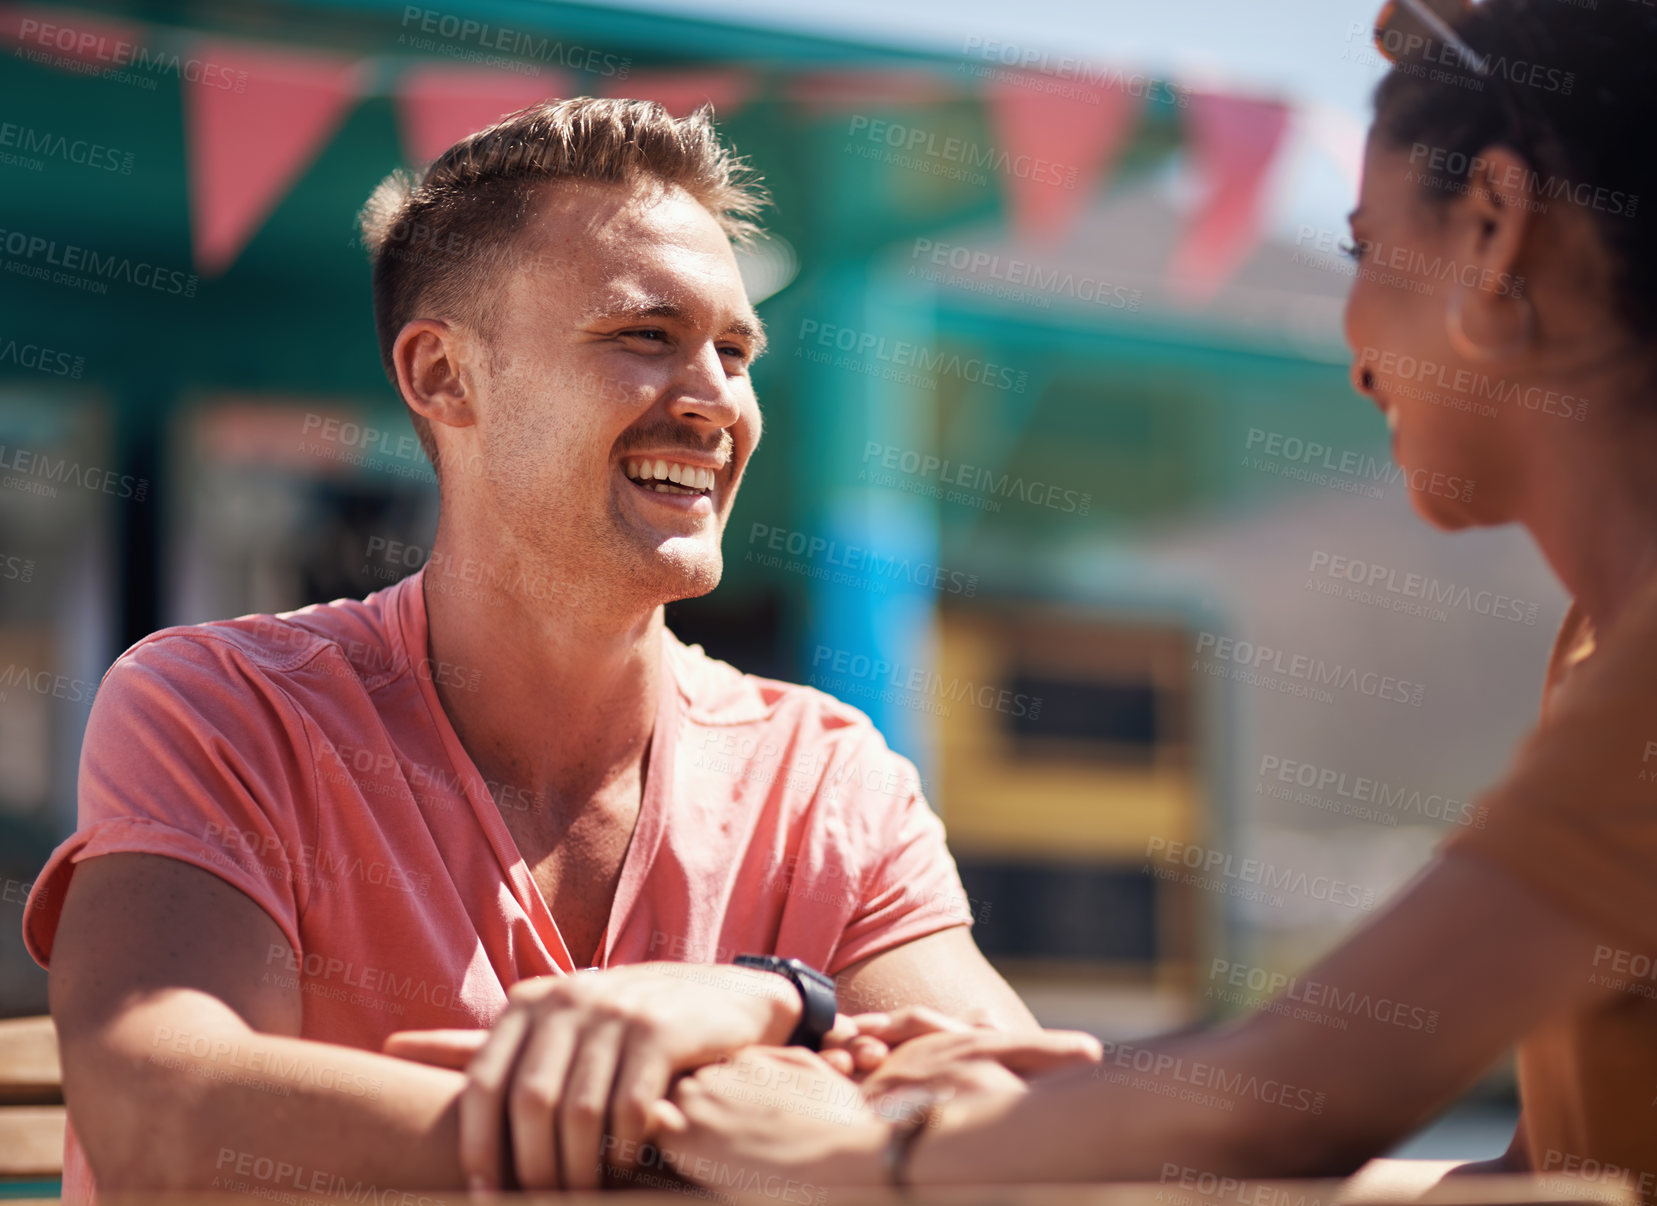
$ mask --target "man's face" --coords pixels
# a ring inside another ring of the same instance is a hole
[[[762,328],[746,296],[728,239],[710,213],[681,189],[564,185],[552,187],[523,233],[525,251],[503,287],[486,370],[479,375],[476,440],[489,497],[479,521],[499,524],[508,544],[555,572],[575,573],[617,593],[615,602],[660,602],[699,595],[717,586],[722,570],[720,541],[746,462],[760,436],[761,421],[748,370],[763,346]]]

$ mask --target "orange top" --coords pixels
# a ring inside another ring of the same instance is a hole
[[[1630,1188],[1650,1202],[1657,1194],[1657,583],[1652,583],[1597,639],[1588,617],[1573,603],[1553,648],[1544,688],[1541,722],[1522,746],[1507,776],[1484,800],[1489,812],[1486,828],[1459,830],[1444,849],[1490,860],[1604,936],[1589,970],[1590,982],[1623,991],[1580,1012],[1551,1019],[1521,1041],[1518,1062],[1524,1127],[1532,1168]]]
[[[73,864],[107,852],[145,852],[180,859],[218,875],[265,909],[294,950],[271,947],[266,975],[303,993],[302,1037],[377,1051],[395,1029],[488,1027],[506,1006],[506,989],[522,978],[575,971],[553,918],[503,820],[502,809],[535,806],[523,790],[484,781],[441,708],[432,679],[467,690],[476,676],[429,658],[422,578],[419,573],[367,598],[160,632],[129,649],[104,676],[82,746],[78,831],[56,850],[35,883],[25,914],[25,939],[37,962],[47,965]],[[661,696],[639,813],[599,951],[598,966],[660,960],[726,962],[746,951],[795,957],[832,974],[859,960],[971,919],[955,868],[912,764],[890,751],[864,714],[814,689],[747,676],[666,634]],[[93,1181],[71,1129],[65,1157],[64,1201],[89,1202]]]

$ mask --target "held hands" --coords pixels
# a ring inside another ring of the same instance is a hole
[[[1085,1033],[1060,1031],[1013,1033],[969,1026],[922,1006],[886,1014],[860,1015],[831,1039],[835,1047],[820,1057],[798,1049],[753,1048],[680,1079],[650,1138],[683,1176],[715,1185],[732,1176],[793,1177],[816,1186],[879,1183],[887,1179],[886,1155],[895,1124],[914,1115],[916,1098],[948,1100],[972,1113],[1002,1108],[1027,1090],[1027,1079],[1075,1066],[1097,1063],[1102,1052],[1099,1042]],[[836,1065],[849,1059],[856,1065],[850,1079]]]
[[[660,963],[609,969],[593,974],[535,977],[512,986],[507,1009],[489,1031],[406,1031],[387,1037],[385,1053],[466,1071],[469,1080],[460,1100],[460,1157],[470,1184],[477,1189],[500,1189],[514,1173],[522,1189],[598,1189],[605,1163],[629,1171],[643,1147],[652,1108],[662,1105],[674,1077],[751,1045],[784,1042],[800,1018],[800,994],[787,980],[772,973],[735,967]],[[838,1024],[831,1040],[840,1047],[854,1036]]]

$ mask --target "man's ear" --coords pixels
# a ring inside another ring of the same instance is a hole
[[[404,324],[393,345],[392,358],[400,391],[409,406],[432,423],[452,427],[467,427],[476,423],[474,373],[476,343],[469,333],[447,321],[435,319],[416,319]]]

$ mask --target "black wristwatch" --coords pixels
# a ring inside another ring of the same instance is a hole
[[[802,1010],[799,1022],[786,1044],[803,1046],[813,1051],[819,1051],[824,1037],[833,1028],[838,1012],[835,980],[797,959],[768,955],[743,954],[734,959],[734,965],[776,973],[790,980],[799,992],[802,1000]]]

